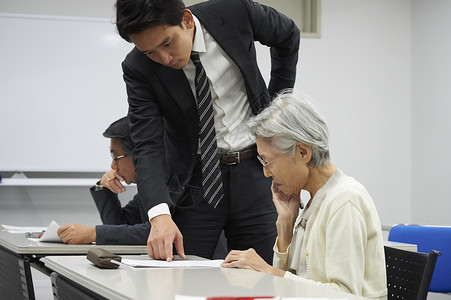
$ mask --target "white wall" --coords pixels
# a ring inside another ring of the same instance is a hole
[[[322,0],[322,39],[304,39],[301,51],[301,59],[297,88],[303,91],[317,101],[316,106],[323,113],[330,127],[330,146],[332,159],[344,172],[356,178],[366,186],[373,198],[379,211],[382,224],[390,224],[410,221],[411,139],[411,93],[410,89],[411,59],[411,6],[409,0],[393,1],[389,0],[377,1],[345,0],[347,1]]]
[[[54,17],[22,14],[0,14],[0,35],[7,43],[2,44],[0,63],[2,71],[0,73],[2,108],[0,112],[0,128],[4,129],[0,134],[3,140],[10,141],[9,146],[2,149],[0,160],[0,171],[10,170],[37,171],[103,171],[111,162],[109,155],[109,140],[102,137],[102,133],[109,124],[127,114],[128,107],[121,65],[123,59],[133,46],[125,41],[117,34],[115,25],[107,18]]]
[[[37,1],[23,0],[0,0],[0,12],[5,13],[30,14],[64,16],[80,17],[99,18],[112,18],[114,15],[114,6],[115,0],[98,0],[94,1],[88,0],[41,0]]]
[[[365,185],[374,199],[379,212],[382,224],[390,225],[394,223],[407,222],[411,221],[411,86],[410,82],[411,70],[411,2],[407,0],[398,1],[322,0],[321,39],[302,38],[297,80],[295,88],[311,97],[315,106],[324,116],[329,125],[331,157],[335,164],[346,173],[354,177]],[[261,49],[259,56],[264,57],[266,51]]]
[[[451,225],[450,207],[451,197],[449,191],[451,183],[451,139],[451,1],[445,0],[414,0],[412,14],[413,25],[412,30],[412,151],[412,222],[445,225]]]
[[[302,39],[301,59],[296,87],[315,98],[317,108],[324,114],[330,126],[332,158],[340,168],[363,182],[370,192],[378,208],[382,223],[387,225],[403,222],[440,225],[451,225],[449,213],[451,207],[448,189],[451,183],[451,143],[448,138],[451,131],[451,55],[451,2],[447,0],[408,0],[400,1],[322,0],[322,39]]]

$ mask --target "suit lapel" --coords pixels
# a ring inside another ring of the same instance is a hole
[[[197,118],[197,112],[196,103],[190,87],[183,70],[174,70],[170,68],[161,66],[157,73],[158,78],[160,78],[162,84],[166,89],[175,101],[179,106],[182,112],[195,113]]]
[[[170,68],[161,66],[156,73],[161,83],[165,88],[177,104],[184,117],[184,120],[178,120],[194,130],[186,130],[191,135],[190,139],[194,141],[195,147],[197,152],[197,144],[199,127],[199,121],[196,102],[194,96],[184,73],[183,70],[174,70]]]

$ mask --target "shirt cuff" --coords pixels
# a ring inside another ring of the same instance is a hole
[[[279,255],[288,255],[291,245],[291,242],[288,246],[286,251],[284,252],[279,252],[279,250],[277,246],[278,237],[277,236],[275,243],[273,247],[273,252]]]
[[[150,220],[155,217],[161,215],[171,215],[170,210],[169,212],[169,207],[167,203],[161,203],[155,206],[150,209],[149,210],[147,214],[148,214],[149,221]]]

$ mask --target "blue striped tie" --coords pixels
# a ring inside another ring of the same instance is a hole
[[[205,200],[214,207],[216,207],[223,197],[223,186],[217,150],[216,135],[214,123],[214,116],[210,88],[205,71],[200,61],[199,54],[198,52],[192,52],[191,58],[196,68],[195,83],[199,120],[199,136],[201,152],[203,195]]]

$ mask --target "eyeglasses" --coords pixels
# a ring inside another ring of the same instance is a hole
[[[114,157],[114,155],[112,152],[111,154],[113,162],[117,165],[117,161],[122,158],[127,157],[127,156],[126,154],[117,156],[118,157]]]
[[[257,155],[257,158],[264,168],[268,169],[268,166],[275,162],[279,157],[279,155],[273,160],[269,162],[265,162],[261,156],[259,155]]]

